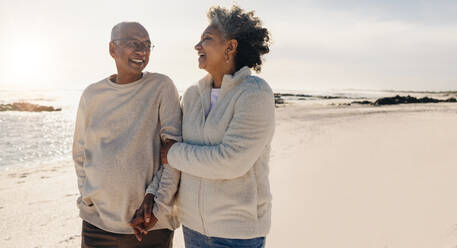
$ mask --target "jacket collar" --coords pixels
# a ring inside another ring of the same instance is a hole
[[[251,71],[249,67],[245,66],[238,71],[233,75],[226,74],[223,77],[221,88],[219,95],[219,100],[228,92],[233,88],[239,85],[247,76],[251,75]],[[200,80],[199,79],[198,86],[204,111],[207,112],[209,108],[210,104],[210,98],[213,80],[210,74],[208,74]]]

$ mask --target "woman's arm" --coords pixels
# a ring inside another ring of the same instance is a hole
[[[271,140],[274,130],[274,115],[275,111],[273,94],[271,90],[251,90],[243,94],[238,100],[235,107],[234,115],[225,133],[221,144],[204,146],[181,143],[176,143],[171,147],[167,156],[169,165],[183,172],[196,176],[211,179],[232,179],[244,175],[251,168],[262,152]]]

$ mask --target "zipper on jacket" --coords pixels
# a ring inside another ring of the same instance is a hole
[[[204,235],[207,235],[206,229],[203,216],[203,199],[202,195],[203,187],[203,180],[204,179],[200,178],[200,185],[198,197],[199,212],[202,224],[203,232]]]

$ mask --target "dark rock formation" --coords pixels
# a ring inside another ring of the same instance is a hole
[[[274,95],[275,105],[284,104],[285,102],[281,95],[282,94],[276,93]]]
[[[301,94],[297,94],[294,96],[299,97],[303,97],[301,98],[308,97],[312,97],[312,95]]]
[[[429,103],[450,102],[457,102],[456,98],[451,98],[444,100],[436,99],[427,97],[419,98],[413,97],[409,95],[407,96],[400,96],[398,95],[394,97],[386,97],[377,99],[375,102],[365,101],[354,101],[351,103],[355,104],[376,105],[374,106],[389,105],[401,104],[420,103]]]
[[[51,106],[44,106],[23,102],[14,102],[16,103],[8,104],[0,104],[0,111],[19,111],[36,112],[40,112],[47,111],[45,112],[57,111],[61,111],[61,108],[55,108]]]
[[[353,101],[352,104],[359,104],[368,105],[372,105],[373,103],[373,102],[365,100],[366,101]]]
[[[448,102],[452,102],[452,99],[456,100],[454,98],[450,98],[446,100],[443,100],[426,97],[420,98],[413,97],[409,95],[405,97],[397,95],[398,96],[392,97],[380,98],[374,102],[374,105],[386,105],[399,104],[420,103],[429,103]]]
[[[343,97],[335,96],[315,96],[322,99],[340,99]]]
[[[318,95],[299,94],[285,93],[274,93],[275,97],[275,99],[282,99],[285,97],[286,99],[295,100],[300,100],[319,99],[336,99],[347,98],[345,97],[336,96]]]

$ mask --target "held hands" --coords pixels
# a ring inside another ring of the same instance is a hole
[[[143,236],[147,234],[148,230],[154,226],[157,222],[157,218],[153,215],[152,211],[154,203],[154,196],[151,194],[146,194],[142,203],[140,207],[136,211],[129,224],[131,226],[138,241],[141,241]],[[172,140],[168,140],[168,139],[162,143],[160,150],[160,156],[162,164],[168,164],[167,155],[169,150],[173,144],[178,141]]]
[[[176,143],[178,141],[172,140],[167,139],[166,141],[162,143],[160,150],[160,155],[162,164],[168,164],[167,156],[168,152],[172,145]]]
[[[154,196],[151,194],[146,194],[142,203],[140,207],[136,210],[134,215],[132,219],[129,224],[131,226],[138,241],[142,241],[142,236],[147,234],[148,230],[154,226],[157,222],[157,218],[153,215],[152,210],[154,203]]]

